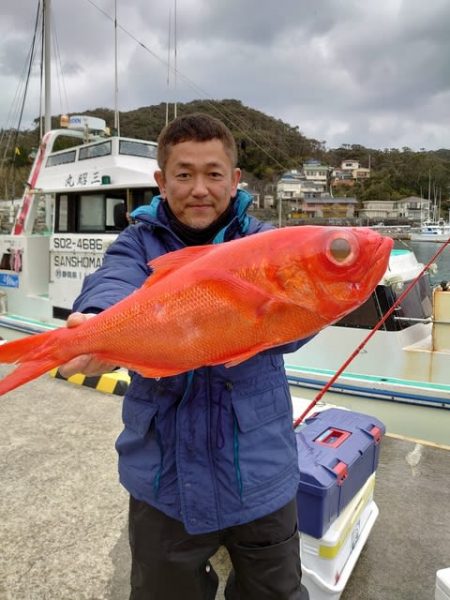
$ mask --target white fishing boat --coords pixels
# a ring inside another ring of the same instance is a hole
[[[320,389],[333,379],[330,391],[376,399],[397,401],[450,408],[450,288],[443,286],[432,287],[427,272],[421,274],[417,282],[382,326],[372,334],[371,331],[407,287],[424,269],[410,250],[393,250],[388,269],[371,297],[359,308],[334,325],[325,329],[306,345],[295,353],[286,355],[285,359],[290,383],[300,388]],[[335,381],[336,374],[353,355],[354,357]],[[373,336],[365,344],[368,334]]]
[[[121,230],[128,224],[127,215],[137,206],[148,202],[158,190],[153,174],[157,167],[156,156],[156,143],[135,139],[108,136],[105,132],[105,123],[100,119],[83,116],[74,116],[66,121],[66,127],[45,133],[31,171],[28,183],[10,234],[0,235],[0,273],[1,303],[0,328],[27,334],[62,325],[71,310],[73,300],[79,293],[84,277],[101,265],[105,251]]]
[[[446,222],[442,219],[438,221],[424,221],[419,230],[417,231],[411,231],[410,238],[413,241],[423,241],[446,242],[450,237],[450,223]]]

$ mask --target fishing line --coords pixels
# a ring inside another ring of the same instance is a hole
[[[422,276],[443,251],[450,243],[450,237],[432,257],[415,278],[407,287],[397,299],[391,307],[374,327],[366,337],[357,347],[317,395],[300,416],[294,422],[294,429],[300,425],[305,417],[309,412],[320,400],[335,382],[345,369],[361,351],[378,329],[382,326],[413,288]]]

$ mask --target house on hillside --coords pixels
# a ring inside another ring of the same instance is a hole
[[[277,198],[286,201],[298,202],[302,196],[302,183],[304,179],[300,172],[294,169],[284,173],[278,181],[276,187]]]
[[[334,198],[328,195],[319,197],[305,197],[302,202],[298,210],[292,210],[289,214],[289,219],[306,219],[310,218],[339,219],[352,219],[355,215],[355,210],[358,203],[356,198],[342,197]]]
[[[331,174],[332,184],[348,185],[351,186],[358,180],[370,178],[370,168],[361,167],[359,162],[355,160],[343,160],[339,168],[334,168]]]
[[[359,211],[359,216],[363,218],[380,220],[393,219],[407,219],[413,222],[420,222],[426,220],[429,216],[431,208],[431,201],[427,199],[412,196],[397,201],[381,200],[366,201],[362,202],[362,207]]]
[[[303,165],[303,172],[305,179],[309,181],[313,181],[317,183],[322,183],[326,186],[328,182],[329,176],[332,170],[332,168],[326,165],[322,165],[320,161],[314,160],[307,160]]]
[[[308,198],[318,198],[327,193],[329,167],[322,165],[317,161],[309,161],[303,165],[302,170],[291,170],[284,173],[277,183],[276,189],[277,199],[282,201],[287,206],[289,210],[298,210],[303,199]]]
[[[364,219],[376,220],[394,219],[398,217],[397,201],[381,200],[362,201],[362,207],[359,211],[359,216]]]
[[[397,202],[398,206],[399,216],[403,217],[416,222],[421,222],[430,219],[432,215],[431,214],[432,203],[430,199],[425,199],[415,196],[411,196],[406,198],[402,199]]]

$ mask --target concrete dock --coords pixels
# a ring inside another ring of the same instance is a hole
[[[121,428],[121,398],[52,378],[46,375],[0,398],[0,600],[128,600],[129,557],[127,535],[127,494],[118,483],[114,442]],[[341,600],[433,600],[436,570],[450,566],[450,449],[387,436],[383,441],[374,497],[380,510],[380,515]],[[223,582],[229,568],[226,552],[219,551],[213,562]],[[222,584],[217,599],[223,598]],[[0,376],[7,368],[0,367]]]

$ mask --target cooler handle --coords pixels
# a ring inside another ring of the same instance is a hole
[[[332,448],[336,448],[343,444],[345,440],[349,438],[351,434],[350,432],[331,427],[330,427],[318,436],[314,441],[315,443]]]
[[[383,433],[382,432],[381,428],[380,428],[377,426],[373,426],[369,433],[372,435],[375,444],[379,444],[381,441]]]
[[[337,486],[341,486],[348,475],[348,468],[347,464],[342,461],[339,461],[333,468],[332,470],[336,476],[337,480]]]

